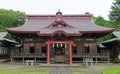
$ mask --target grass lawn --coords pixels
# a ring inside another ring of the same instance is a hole
[[[5,69],[0,69],[0,74],[48,74],[48,72],[31,72],[27,71],[17,70]]]
[[[93,72],[85,71],[86,72],[81,71],[82,72],[73,72],[73,74],[101,74],[97,72]]]
[[[101,72],[103,74],[120,74],[120,66],[116,66],[116,67],[109,68],[100,70],[99,72]]]
[[[100,70],[95,72],[87,71],[75,72],[72,73],[75,74],[120,74],[120,66],[117,66],[115,67],[103,69]]]
[[[75,72],[72,74],[89,74],[86,72]]]

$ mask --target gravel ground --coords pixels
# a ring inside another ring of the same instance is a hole
[[[48,74],[72,74],[72,72],[87,71],[97,71],[101,69],[108,68],[115,66],[116,66],[120,65],[120,64],[98,64],[91,66],[93,67],[89,66],[86,66],[88,67],[81,65],[77,64],[79,65],[75,64],[71,65],[61,64],[49,64],[51,65],[43,64],[39,64],[32,66],[27,66],[24,64],[19,64],[5,63],[0,63],[0,69],[18,69],[16,70],[20,69],[18,70],[32,71],[38,71],[45,72],[43,71],[48,72],[50,73]]]

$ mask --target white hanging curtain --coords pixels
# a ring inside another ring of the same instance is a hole
[[[65,42],[65,44],[65,49],[67,46]]]
[[[53,46],[54,48],[54,43],[52,44]]]

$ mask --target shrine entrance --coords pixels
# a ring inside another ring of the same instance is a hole
[[[65,52],[69,52],[68,48],[68,44],[67,43],[59,42],[54,42],[56,43],[52,43],[51,52],[51,64],[52,62],[55,63],[64,63],[68,62],[68,59],[65,57],[70,56]]]
[[[47,62],[48,64],[52,64],[53,62],[53,64],[57,63],[55,64],[59,63],[63,63],[67,64],[65,63],[72,64],[72,48],[71,50],[72,46],[71,41],[48,41],[48,45],[47,56]]]

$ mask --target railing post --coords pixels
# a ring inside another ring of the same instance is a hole
[[[24,58],[23,56],[23,61],[22,61],[24,64]]]
[[[97,56],[96,58],[96,65],[98,63]]]
[[[36,64],[36,58],[34,59],[35,61]]]
[[[11,64],[13,62],[13,58],[11,56]]]
[[[83,65],[85,62],[85,58],[83,58]]]

